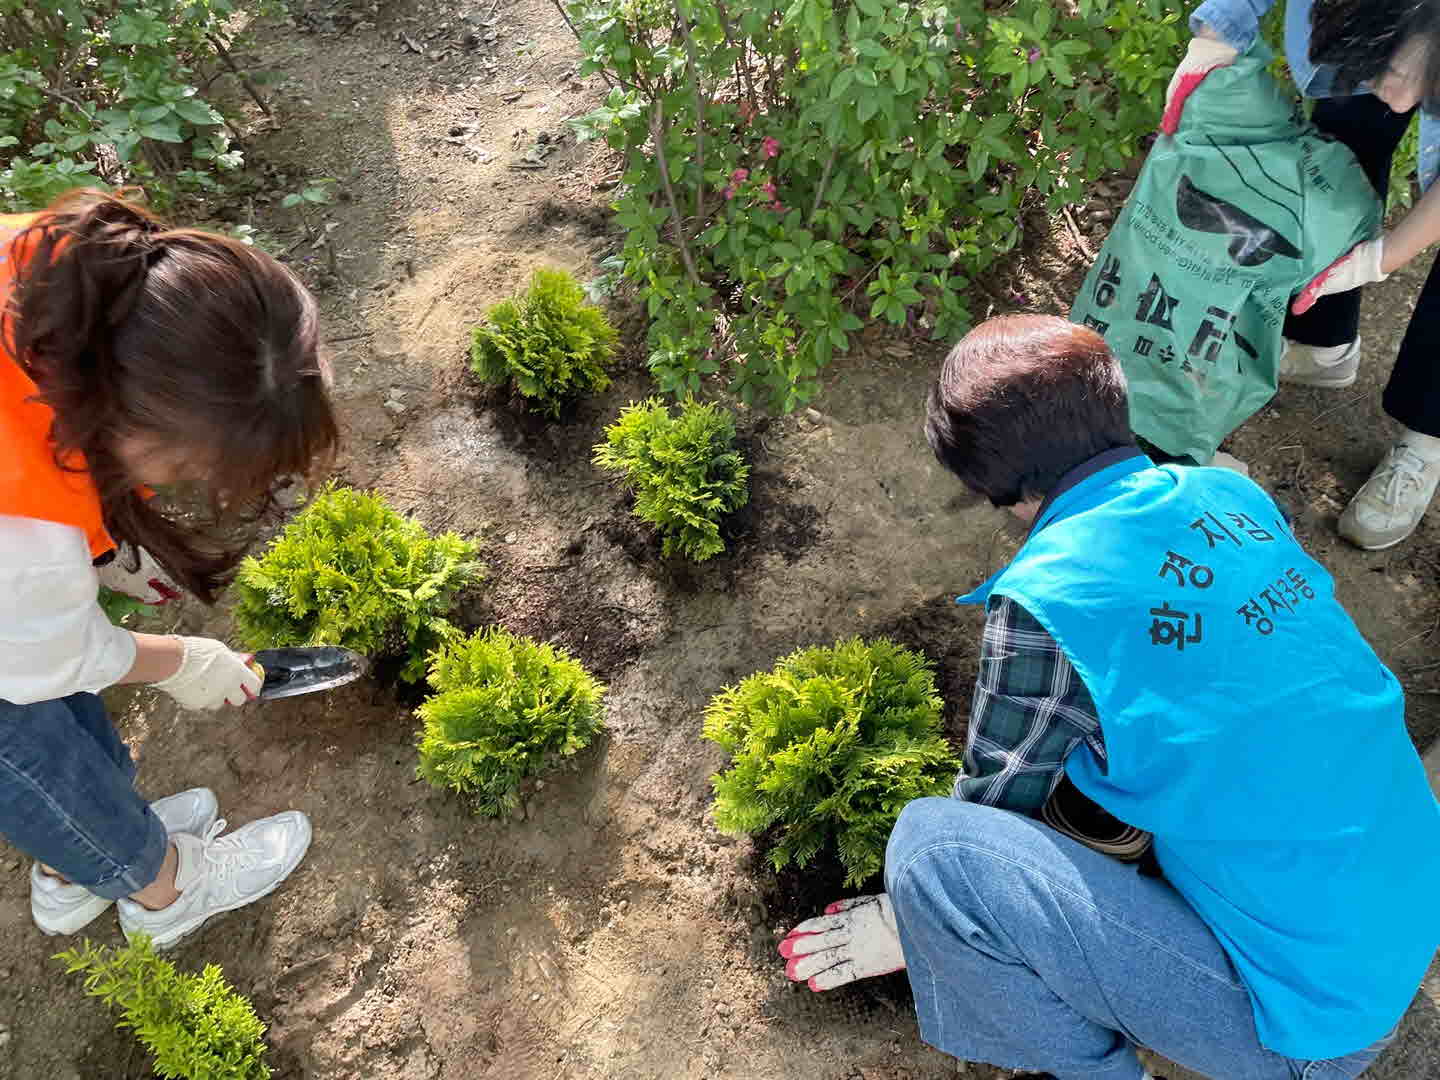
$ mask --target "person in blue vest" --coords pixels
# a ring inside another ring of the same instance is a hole
[[[884,894],[839,901],[781,942],[787,974],[819,991],[888,971],[907,970],[923,1039],[951,1055],[1065,1080],[1146,1078],[1135,1047],[1144,1046],[1206,1076],[1245,1080],[1359,1076],[1390,1041],[1440,942],[1440,811],[1404,724],[1402,690],[1337,601],[1331,576],[1297,544],[1276,504],[1249,479],[1226,469],[1154,465],[1132,442],[1123,373],[1099,334],[1054,316],[1010,315],[984,322],[952,349],[928,398],[926,433],[938,460],[968,488],[1030,524],[1015,559],[963,600],[987,609],[964,766],[952,798],[921,798],[903,809],[887,846]],[[1108,817],[1148,834],[1159,875],[1146,873],[1070,835],[1048,810],[1067,787]]]
[[[1425,195],[1384,233],[1362,243],[1316,278],[1296,300],[1284,329],[1287,346],[1281,362],[1280,381],[1321,388],[1344,388],[1355,382],[1361,355],[1359,323],[1361,285],[1382,281],[1440,239],[1440,185],[1433,184],[1440,167],[1440,0],[1289,0],[1285,14],[1285,55],[1298,88],[1315,101],[1312,117],[1318,129],[1349,146],[1382,199],[1388,192],[1392,158],[1417,111],[1420,115],[1418,178]],[[1384,392],[1383,409],[1399,426],[1389,449],[1340,517],[1339,533],[1362,548],[1378,550],[1403,542],[1418,527],[1440,484],[1440,367],[1433,360],[1440,343],[1440,262],[1433,264],[1415,307]],[[1168,86],[1161,130],[1174,134],[1190,92],[1210,73],[1249,48],[1259,33],[1259,19],[1275,6],[1275,0],[1203,0],[1190,19],[1195,36]]]

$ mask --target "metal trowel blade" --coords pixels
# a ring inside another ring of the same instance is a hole
[[[259,651],[254,654],[254,661],[264,670],[264,681],[258,696],[258,700],[272,700],[332,689],[355,680],[365,673],[368,665],[364,656],[347,649],[329,646],[283,648]]]

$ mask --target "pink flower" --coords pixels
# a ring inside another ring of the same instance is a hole
[[[770,204],[770,208],[777,213],[785,213],[786,208],[780,201],[776,200]]]
[[[736,188],[732,185],[726,187],[723,191],[723,196],[726,201],[733,199],[736,193]]]
[[[775,138],[767,135],[762,141],[762,149],[766,158],[773,158],[779,155],[781,147],[780,142]]]
[[[1041,58],[1042,54],[1041,49],[1037,46],[1033,46],[1029,51],[1027,56],[1028,62],[1033,64]]]
[[[730,179],[732,183],[737,184],[741,183],[748,179],[749,175],[749,171],[744,168],[738,168],[732,172]]]
[[[773,200],[776,198],[776,188],[773,181],[768,181],[763,185],[761,186],[761,190],[770,198]]]

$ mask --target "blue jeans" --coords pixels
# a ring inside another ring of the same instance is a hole
[[[18,706],[0,699],[0,833],[16,848],[100,896],[115,900],[143,889],[158,877],[168,848],[166,829],[132,785],[136,766],[97,695],[82,693],[56,700]]]
[[[1391,1039],[1332,1061],[1305,1062],[1284,1057],[1260,1046],[1246,988],[1208,927],[1173,888],[1016,813],[948,798],[924,798],[906,806],[889,840],[885,872],[924,1040],[956,1058],[1053,1073],[1060,1080],[1138,1080],[1145,1074],[1134,1047],[1145,1046],[1196,1072],[1226,1080],[1337,1080],[1360,1075]]]

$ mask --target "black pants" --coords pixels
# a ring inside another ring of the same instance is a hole
[[[1440,259],[1433,265],[1415,307],[1383,397],[1384,410],[1408,429],[1440,437]],[[1387,190],[1392,158],[1414,114],[1394,114],[1375,96],[1366,94],[1343,98],[1317,100],[1312,117],[1318,128],[1349,147],[1383,199]],[[1347,344],[1358,336],[1361,291],[1357,290],[1323,297],[1303,317],[1287,316],[1284,336],[1299,343],[1320,347]]]

